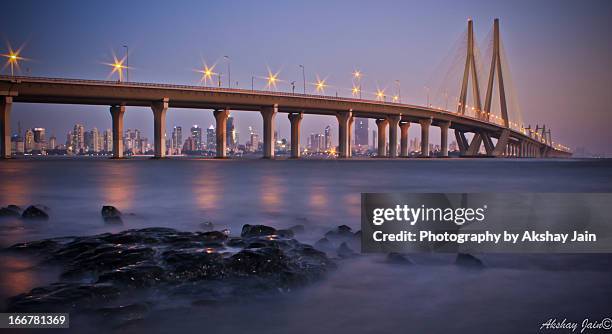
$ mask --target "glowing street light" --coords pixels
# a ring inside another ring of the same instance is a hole
[[[353,87],[351,91],[353,96],[359,96],[360,98],[361,94],[361,90],[360,87],[353,85]]]
[[[376,95],[376,99],[380,101],[384,101],[385,96],[384,91],[384,90],[377,89]]]
[[[205,85],[207,84],[208,80],[210,80],[211,85],[213,82],[213,76],[218,74],[214,72],[214,69],[215,65],[214,65],[210,67],[208,65],[204,64],[204,68],[201,70],[196,71],[202,74],[200,81],[201,82]]]
[[[279,73],[272,73],[268,68],[268,76],[266,77],[267,81],[267,88],[269,89],[274,88],[272,89],[276,90],[277,86],[278,81],[279,83],[279,79],[278,77]]]
[[[326,79],[324,79],[322,80],[317,77],[317,81],[315,85],[317,93],[321,93],[324,94],[324,91],[327,86],[328,86],[326,83]]]
[[[356,80],[358,84],[358,90],[357,90],[359,97],[360,100],[361,98],[361,89],[362,91],[361,84],[361,79],[363,75],[360,70],[356,70],[353,72],[353,76],[354,80]],[[353,91],[355,88],[354,86]],[[355,93],[354,95],[356,95]]]
[[[10,66],[11,74],[11,76],[14,76],[14,72],[15,66],[20,71],[19,62],[26,59],[20,56],[21,50],[21,48],[15,50],[14,51],[10,45],[8,46],[9,50],[8,54],[2,54],[3,57],[7,58],[7,60],[3,68],[3,69],[8,66]]]
[[[112,76],[115,72],[117,72],[119,77],[119,82],[123,82],[123,70],[128,68],[124,65],[123,64],[125,60],[125,59],[118,60],[115,56],[113,56],[114,60],[115,61],[111,64],[106,64],[112,67],[112,71],[110,75]]]
[[[394,95],[392,98],[392,99],[394,103],[398,103],[399,99],[399,96],[398,95]]]

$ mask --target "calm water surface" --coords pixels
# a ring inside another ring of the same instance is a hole
[[[37,203],[48,207],[51,218],[43,223],[6,219],[0,221],[0,247],[31,240],[68,235],[88,235],[134,228],[164,226],[184,230],[198,230],[203,222],[211,221],[217,229],[228,228],[237,235],[243,224],[265,224],[280,228],[303,224],[307,232],[299,236],[300,241],[314,243],[327,231],[342,223],[359,230],[361,192],[612,192],[612,161],[606,160],[394,160],[353,160],[349,161],[311,160],[136,160],[58,159],[53,160],[13,160],[0,162],[0,205],[16,204],[22,206]],[[412,257],[416,265],[399,267],[383,263],[381,256],[368,256],[341,262],[338,269],[322,282],[279,296],[255,299],[246,303],[196,307],[177,301],[168,301],[145,320],[116,330],[120,332],[167,332],[173,330],[184,332],[201,332],[204,327],[212,333],[260,332],[273,333],[303,332],[342,333],[479,331],[509,332],[536,331],[550,316],[581,321],[585,318],[596,318],[612,311],[612,256],[601,255],[482,255],[488,266],[485,270],[466,270],[455,266],[451,255],[421,255]],[[0,262],[0,308],[4,308],[6,298],[56,280],[58,272],[52,268],[40,268],[33,259],[4,256]],[[127,214],[122,225],[104,223],[99,212],[104,204],[114,205]],[[86,322],[72,324],[72,330],[104,331],[111,328],[89,328]]]

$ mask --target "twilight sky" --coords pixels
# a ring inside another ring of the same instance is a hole
[[[252,75],[265,77],[268,67],[287,81],[279,86],[279,90],[290,90],[288,82],[297,81],[297,91],[301,91],[301,69],[297,66],[304,63],[307,82],[314,82],[317,74],[333,85],[325,93],[347,95],[345,88],[351,88],[351,72],[357,68],[364,73],[363,91],[373,91],[378,87],[394,91],[394,80],[400,80],[403,102],[426,105],[427,95],[425,85],[435,80],[441,64],[465,29],[467,17],[475,21],[476,39],[481,43],[489,32],[495,17],[500,17],[502,38],[512,73],[516,95],[526,124],[545,123],[552,128],[553,139],[572,148],[584,146],[595,152],[612,154],[612,93],[612,1],[566,1],[561,0],[519,1],[170,1],[38,1],[21,0],[4,3],[0,16],[0,35],[15,48],[25,44],[21,55],[31,60],[22,65],[24,75],[99,79],[106,79],[110,71],[103,63],[112,61],[112,51],[122,57],[124,43],[130,47],[130,81],[197,84],[202,58],[209,64],[217,63],[216,71],[228,72],[223,56],[231,57],[231,79],[242,88],[250,88]],[[46,127],[48,135],[55,134],[61,142],[75,122],[105,130],[112,125],[107,107],[87,106],[16,104],[13,109],[12,124],[15,131],[19,120],[23,127]],[[168,133],[175,124],[188,128],[195,124],[206,127],[213,123],[212,112],[204,110],[170,109],[168,116]],[[152,140],[152,112],[146,108],[128,108],[125,128],[139,128]],[[234,112],[241,143],[246,140],[249,125],[261,134],[261,115],[253,112]],[[322,132],[325,125],[332,125],[336,139],[337,128],[335,118],[307,115],[303,122],[303,137],[313,132]],[[278,114],[277,123],[282,137],[289,137],[289,123],[285,114]],[[265,88],[264,80],[255,78],[256,90]],[[411,126],[411,137],[418,135],[418,126]],[[438,142],[437,128],[432,134],[432,142]],[[1,53],[8,51],[3,44]]]

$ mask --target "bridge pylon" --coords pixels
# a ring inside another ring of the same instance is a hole
[[[482,111],[478,76],[475,58],[475,47],[473,26],[473,22],[471,19],[468,20],[467,47],[465,67],[462,82],[457,112],[462,115],[465,115],[467,104],[467,94],[470,74],[471,72],[473,95],[475,106],[474,106],[477,118],[481,118],[481,111]]]
[[[495,77],[495,73],[497,72],[497,76],[500,100],[501,108],[501,116],[504,122],[504,127],[509,127],[507,104],[502,70],[500,46],[500,37],[499,20],[497,17],[494,21],[493,48],[491,63],[485,100],[484,111],[487,122],[490,118],[491,107],[492,101],[493,89]]]

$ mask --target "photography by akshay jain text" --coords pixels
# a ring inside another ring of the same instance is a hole
[[[364,253],[381,252],[483,252],[524,253],[612,253],[612,230],[605,210],[612,204],[612,195],[601,193],[376,193],[363,193],[361,210],[362,236],[362,249]]]

